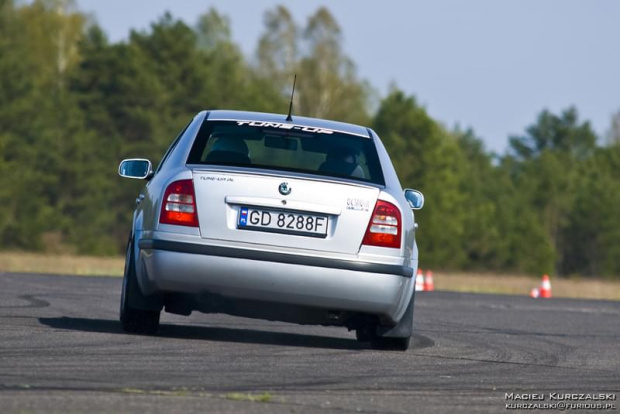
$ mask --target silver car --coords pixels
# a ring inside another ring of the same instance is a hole
[[[174,140],[155,172],[147,159],[128,159],[120,162],[120,176],[146,180],[146,184],[138,198],[128,245],[121,301],[120,318],[124,331],[131,333],[155,334],[158,330],[161,311],[188,316],[193,310],[296,323],[342,326],[355,331],[358,340],[370,342],[374,349],[407,349],[412,331],[415,276],[418,262],[413,210],[423,208],[424,196],[416,190],[402,189],[387,152],[376,133],[367,127],[318,119],[262,113],[214,110],[200,112]]]

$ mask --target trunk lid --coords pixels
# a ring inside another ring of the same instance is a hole
[[[281,247],[349,254],[357,254],[359,250],[380,190],[375,187],[332,180],[310,179],[293,176],[273,175],[261,173],[194,170],[193,175],[200,232],[203,238]]]

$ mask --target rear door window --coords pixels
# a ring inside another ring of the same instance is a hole
[[[194,143],[188,159],[188,164],[225,165],[309,173],[317,175],[344,178],[384,185],[384,179],[374,142],[370,138],[329,130],[323,130],[316,128],[297,128],[293,129],[291,125],[283,124],[290,129],[256,126],[246,121],[205,121]]]

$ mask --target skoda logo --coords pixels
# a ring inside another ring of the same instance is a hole
[[[284,182],[279,185],[279,190],[280,194],[284,195],[288,195],[290,194],[292,190],[289,186],[287,182]]]

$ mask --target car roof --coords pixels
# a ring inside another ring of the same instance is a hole
[[[361,137],[370,138],[368,128],[358,125],[335,121],[292,115],[292,121],[286,121],[286,115],[282,114],[266,113],[245,111],[223,110],[210,110],[208,116],[208,120],[242,121],[261,122],[267,122],[297,125],[303,127],[320,128],[348,134],[356,135]]]

